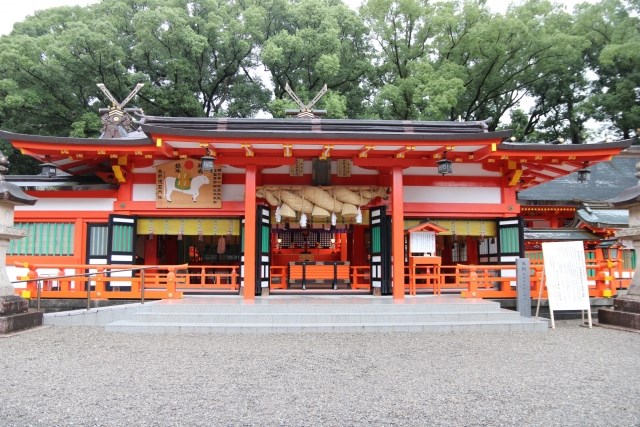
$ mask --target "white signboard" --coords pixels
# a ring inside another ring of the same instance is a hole
[[[591,327],[591,315],[586,265],[584,253],[583,242],[579,241],[569,242],[542,242],[545,282],[548,293],[548,299],[552,323],[554,327],[553,311],[570,310],[589,310],[589,323]]]
[[[410,235],[410,242],[411,252],[414,253],[435,254],[436,246],[436,232],[411,232]]]

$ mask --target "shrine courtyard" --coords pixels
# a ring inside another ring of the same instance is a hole
[[[4,426],[59,426],[82,425],[105,426],[218,426],[222,425],[265,426],[355,426],[359,425],[430,426],[520,425],[525,426],[628,426],[640,424],[640,408],[638,402],[640,334],[596,327],[591,330],[580,326],[578,320],[564,320],[546,333],[473,333],[443,334],[413,333],[369,334],[276,334],[254,335],[124,334],[91,327],[46,327],[0,339],[2,359],[2,385],[0,389],[0,424]]]

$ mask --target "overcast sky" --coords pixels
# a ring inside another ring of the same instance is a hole
[[[14,23],[22,21],[27,15],[32,15],[35,11],[65,5],[86,5],[99,2],[99,0],[3,0],[2,11],[0,15],[0,35],[9,33],[12,29]],[[486,3],[494,10],[504,10],[509,1],[502,0],[490,0]],[[570,0],[562,2],[571,7],[579,0]],[[346,3],[355,5],[359,4],[362,0],[346,0]]]

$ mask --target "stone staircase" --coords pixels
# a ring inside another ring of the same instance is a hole
[[[106,331],[138,333],[254,333],[363,332],[425,331],[445,333],[458,332],[498,332],[511,331],[544,332],[549,328],[546,319],[521,317],[517,312],[500,308],[499,303],[480,299],[464,299],[457,296],[435,296],[429,295],[408,297],[398,302],[389,297],[331,295],[333,296],[272,296],[247,302],[238,297],[188,297],[181,300],[167,300],[144,304],[126,319],[118,320],[106,324]]]

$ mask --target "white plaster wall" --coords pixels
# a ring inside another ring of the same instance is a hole
[[[453,169],[453,175],[458,177],[465,176],[470,176],[474,177],[478,176],[485,177],[499,177],[501,176],[500,172],[495,172],[484,170],[480,164],[470,163],[453,163],[452,167]],[[433,176],[437,176],[437,167],[410,167],[403,170],[403,175],[408,176]]]
[[[245,201],[245,185],[241,184],[223,184],[222,189],[222,197],[223,201]]]
[[[115,198],[55,198],[51,199],[40,198],[34,206],[16,206],[16,211],[112,211]]]
[[[155,190],[156,188],[154,184],[134,184],[132,191],[132,197],[133,201],[155,201]]]
[[[501,196],[501,189],[497,187],[457,187],[403,186],[403,201],[417,203],[468,203],[497,204],[502,203]]]

